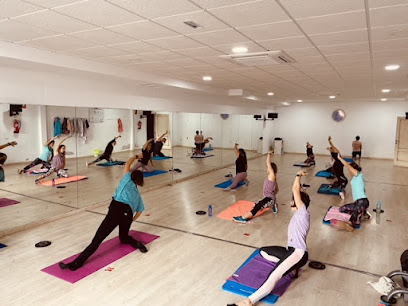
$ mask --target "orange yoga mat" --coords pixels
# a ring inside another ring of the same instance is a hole
[[[240,216],[241,216],[252,210],[255,204],[254,202],[244,201],[238,201],[217,215],[217,217],[222,219],[229,220],[233,221],[233,217]],[[255,216],[255,217],[259,216],[268,211],[272,209],[269,207],[259,211]]]
[[[55,179],[55,185],[65,184],[66,183],[78,181],[83,180],[89,178],[86,176],[69,176],[71,177],[63,178],[59,178]],[[47,180],[45,181],[40,181],[40,183],[39,184],[47,186],[52,186],[52,180]]]

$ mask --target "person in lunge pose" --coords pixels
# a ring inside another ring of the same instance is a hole
[[[113,160],[111,156],[115,145],[117,144],[116,140],[122,136],[119,136],[121,135],[117,136],[112,140],[108,143],[103,154],[99,156],[96,160],[93,161],[88,164],[88,163],[85,165],[89,166],[100,161],[104,159],[108,161],[106,162],[113,162]]]
[[[52,138],[46,142],[43,151],[41,155],[23,169],[18,171],[19,174],[24,173],[31,168],[39,164],[42,164],[42,168],[49,168],[51,167],[50,163],[53,157],[54,153],[53,146],[54,148],[55,141],[60,135],[57,136]]]
[[[330,146],[328,149],[331,154],[332,158],[334,161],[333,166],[326,170],[326,172],[330,172],[336,176],[336,180],[330,185],[330,188],[339,188],[340,186],[340,191],[339,196],[340,194],[341,199],[345,200],[345,189],[347,185],[348,181],[344,174],[343,166],[342,162],[338,159],[339,151],[333,144],[331,140],[331,136],[330,135],[328,139]]]
[[[233,181],[231,185],[225,189],[223,190],[227,191],[231,190],[235,190],[234,188],[242,181],[249,182],[246,180],[247,176],[247,159],[245,150],[241,148],[238,148],[238,144],[236,143],[234,147],[235,152],[237,157],[235,164],[236,164],[236,175],[237,176],[233,177]],[[231,176],[232,178],[232,173]]]

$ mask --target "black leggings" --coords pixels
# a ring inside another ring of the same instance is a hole
[[[122,243],[130,244],[132,247],[137,248],[138,241],[129,235],[129,231],[133,218],[132,210],[130,206],[112,199],[109,209],[108,213],[105,218],[102,222],[97,231],[90,245],[75,259],[73,263],[79,267],[81,267],[91,255],[95,252],[106,237],[119,225],[119,238]]]
[[[104,154],[101,155],[95,160],[90,163],[93,164],[100,161],[104,159],[108,162],[113,162],[112,158],[110,158],[112,157]]]
[[[340,207],[340,212],[350,214],[351,216],[349,221],[352,222],[353,225],[358,224],[360,223],[361,219],[361,215],[366,211],[369,206],[369,202],[367,198],[357,199],[354,203],[347,204]]]
[[[160,151],[156,152],[153,152],[153,156],[157,156],[164,157],[166,156]]]
[[[280,246],[266,246],[268,247],[264,247],[260,248],[260,251],[265,251],[268,255],[276,257],[280,260],[279,261],[276,266],[275,269],[289,257],[295,250],[295,248],[291,247],[287,247],[287,248]],[[308,260],[308,253],[306,250],[303,256],[300,261],[299,261],[290,268],[284,273],[282,277],[286,276],[288,274],[293,270],[297,270],[306,264]]]
[[[267,197],[264,197],[264,198],[258,201],[255,205],[251,211],[251,213],[254,217],[258,211],[262,209],[266,208],[274,204],[275,204],[275,200],[271,198]]]
[[[33,162],[26,166],[23,170],[24,172],[33,167],[39,164],[42,164],[42,167],[45,168],[50,168],[51,166],[49,162],[44,161],[39,158],[36,158]]]

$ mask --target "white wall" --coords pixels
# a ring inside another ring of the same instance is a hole
[[[343,155],[350,156],[352,151],[351,144],[357,134],[359,135],[363,144],[363,157],[386,158],[393,158],[396,132],[397,117],[404,117],[408,109],[408,103],[404,102],[341,103],[335,102],[330,102],[332,103],[294,104],[288,107],[278,107],[279,118],[275,121],[275,128],[274,133],[275,137],[282,137],[284,140],[284,148],[285,152],[305,153],[305,143],[308,141],[314,145],[314,153],[321,154],[328,154],[327,148],[328,144],[327,139],[329,135],[333,137],[333,142],[339,149]],[[332,113],[337,109],[341,109],[345,111],[346,117],[344,121],[340,123],[335,122],[331,117]]]
[[[211,143],[213,147],[224,148],[233,148],[235,143],[238,142],[242,148],[250,150],[257,150],[258,140],[262,135],[262,121],[257,121],[250,115],[231,115],[225,120],[221,118],[219,114],[180,113],[173,113],[172,135],[173,145],[178,146],[186,146],[191,147],[194,143],[194,138],[196,130],[203,131],[204,137],[213,137]]]
[[[0,144],[2,144],[13,141],[17,141],[18,145],[14,147],[8,147],[2,150],[2,152],[8,155],[7,163],[10,163],[24,161],[32,161],[40,155],[43,145],[41,139],[41,122],[40,118],[41,106],[27,105],[27,108],[17,116],[9,117],[9,104],[0,104],[0,112],[1,116],[0,121]],[[20,133],[16,134],[13,133],[14,130],[13,125],[14,118],[21,121],[21,126]]]

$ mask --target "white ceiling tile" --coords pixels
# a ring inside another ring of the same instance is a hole
[[[17,0],[1,0],[0,3],[0,18],[10,18],[43,10],[44,10],[44,8],[28,3]]]
[[[166,61],[171,60],[182,59],[185,57],[184,56],[175,52],[169,51],[161,51],[159,52],[155,52],[143,53],[139,54],[142,55],[146,57],[151,59],[153,61]]]
[[[266,49],[261,47],[258,45],[252,42],[245,42],[241,43],[224,45],[220,45],[212,46],[216,49],[225,54],[233,54],[232,49],[235,47],[245,47],[248,49],[248,53],[258,52],[262,52],[266,51]]]
[[[28,2],[46,8],[52,8],[65,5],[74,3],[78,2],[82,2],[85,0],[23,0],[24,2]]]
[[[374,59],[387,58],[393,58],[406,57],[408,54],[408,48],[406,49],[387,50],[376,51],[372,52],[373,57]]]
[[[220,7],[231,6],[243,3],[250,2],[256,2],[260,0],[190,0],[195,3],[199,6],[205,9],[217,8]]]
[[[307,38],[303,36],[304,37],[296,37],[279,39],[271,40],[258,41],[259,44],[268,50],[274,51],[275,50],[283,50],[287,49],[304,48],[309,48],[313,46]]]
[[[92,24],[104,27],[134,22],[137,21],[142,20],[142,18],[136,15],[116,6],[104,1],[98,0],[89,0],[85,2],[74,3],[74,4],[56,8],[54,10],[66,15],[85,21]]]
[[[25,40],[29,40],[44,37],[58,34],[52,31],[30,26],[22,23],[17,22],[13,20],[7,20],[7,19],[0,22],[0,40],[4,40],[12,42],[20,41]]]
[[[96,47],[86,48],[82,49],[72,50],[63,52],[63,53],[76,56],[75,55],[83,57],[92,58],[96,58],[114,56],[123,55],[128,53],[123,52],[123,51],[103,46],[98,46]]]
[[[151,45],[144,42],[138,41],[134,42],[124,43],[120,44],[110,45],[110,47],[130,53],[135,54],[139,54],[143,53],[154,52],[163,51],[163,49],[156,46]]]
[[[56,36],[45,38],[28,41],[21,42],[20,44],[36,48],[45,49],[53,51],[60,51],[69,50],[94,46],[96,45],[93,43],[84,41],[76,38],[63,35]]]
[[[336,45],[352,43],[363,42],[368,41],[368,35],[366,29],[360,29],[362,30],[357,30],[331,33],[310,35],[311,40],[318,46],[331,45]]]
[[[206,47],[199,47],[201,48],[197,48],[185,49],[177,50],[177,53],[181,54],[185,56],[196,58],[198,57],[215,56],[222,55],[223,53],[212,48]]]
[[[340,62],[344,61],[361,60],[370,60],[370,53],[368,52],[361,52],[357,53],[341,54],[330,55],[326,56],[326,59],[330,62]]]
[[[391,25],[406,24],[408,23],[408,5],[402,5],[398,6],[384,7],[382,8],[370,9],[370,16],[371,26],[374,27],[387,26]]]
[[[296,20],[301,27],[308,35],[315,34],[345,31],[359,29],[364,29],[367,27],[366,20],[366,15],[364,10],[360,11],[329,15]]]
[[[91,29],[96,27],[94,26],[75,19],[63,15],[56,12],[50,11],[48,10],[16,18],[17,21],[33,26],[35,26],[50,30],[51,29],[56,32],[63,33],[67,33]]]
[[[272,23],[280,21],[290,20],[289,16],[285,13],[275,1],[260,1],[254,2],[244,3],[232,6],[217,8],[213,9],[209,9],[209,13],[213,14],[231,26],[236,27],[240,27],[263,24],[266,23]]]
[[[132,54],[130,55],[107,57],[100,58],[100,60],[114,64],[123,65],[131,65],[136,63],[151,62],[153,61],[151,60],[139,55]]]
[[[181,34],[191,34],[204,32],[215,31],[229,28],[229,26],[224,23],[207,12],[203,11],[199,11],[190,13],[168,17],[154,19],[155,22],[177,32]],[[186,21],[192,21],[198,24],[203,27],[195,28],[195,29],[185,24]]]
[[[296,62],[300,64],[307,63],[312,63],[310,64],[319,63],[325,63],[326,61],[324,57],[320,55],[318,56],[302,57],[298,57],[296,60]]]
[[[188,35],[190,37],[206,45],[210,46],[239,43],[248,41],[247,38],[236,31],[232,29],[227,29],[229,30],[224,30],[209,32],[200,33]]]
[[[382,40],[394,39],[407,38],[408,36],[408,23],[404,25],[397,25],[382,27],[377,27],[371,28],[371,41]]]
[[[403,49],[407,49],[408,47],[408,38],[406,39],[397,39],[381,41],[373,41],[371,45],[372,45],[372,51],[388,50]]]
[[[290,56],[296,60],[298,58],[313,56],[319,56],[320,54],[316,48],[312,47],[308,48],[304,48],[292,49],[285,49],[285,52]]]
[[[106,45],[123,43],[132,41],[135,39],[101,28],[98,29],[90,30],[72,33],[69,34],[69,36],[73,36],[77,38],[97,43],[97,44]]]
[[[384,7],[398,5],[404,4],[408,4],[408,0],[368,0],[369,8]]]
[[[350,44],[336,45],[320,46],[319,49],[324,55],[340,54],[345,53],[366,52],[369,51],[369,46],[368,42],[362,42],[358,43]]]
[[[171,64],[171,66],[187,67],[192,66],[201,66],[206,64],[198,60],[190,58],[183,58],[185,59],[174,60],[164,61],[167,63]]]
[[[178,36],[179,34],[173,31],[167,29],[150,21],[141,21],[139,22],[131,23],[123,25],[108,27],[109,30],[129,36],[141,40],[146,40],[165,37]]]
[[[343,61],[337,62],[333,62],[332,64],[336,69],[344,67],[355,67],[360,66],[371,67],[371,60],[369,59],[365,59],[361,60],[355,59],[356,60]]]
[[[296,25],[293,21],[285,21],[281,22],[245,27],[241,27],[236,29],[245,35],[254,40],[264,40],[284,38],[290,37],[303,36],[303,34]]]
[[[184,36],[175,36],[173,37],[163,38],[151,40],[147,40],[148,43],[162,48],[164,49],[175,50],[179,49],[196,48],[204,46],[200,43],[195,41],[188,37]]]
[[[211,56],[207,57],[202,57],[198,58],[200,61],[211,64],[223,69],[226,69],[237,68],[241,66],[236,63],[234,63],[225,59],[221,58],[217,56]]]
[[[280,1],[283,5],[293,17],[298,18],[305,18],[314,16],[318,16],[331,14],[335,14],[352,11],[363,10],[365,9],[364,0],[332,0],[328,1],[316,0],[282,0]]]
[[[108,0],[108,1],[126,9],[137,14],[145,18],[150,19],[175,15],[187,13],[201,10],[199,7],[189,1],[185,0],[121,0]]]

